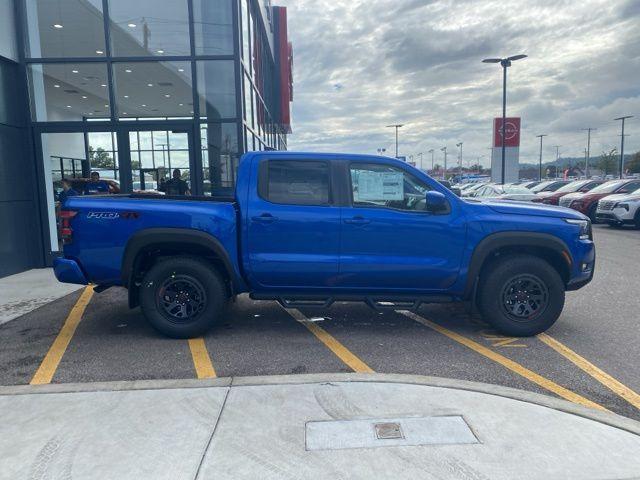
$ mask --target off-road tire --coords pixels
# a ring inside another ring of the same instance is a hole
[[[482,271],[478,287],[477,302],[479,310],[484,320],[492,326],[500,333],[510,336],[532,336],[545,331],[555,323],[563,309],[565,297],[565,285],[557,271],[545,260],[529,254],[516,254],[497,259]],[[535,299],[545,299],[535,308],[536,303]]]
[[[213,265],[203,260],[187,256],[176,256],[156,262],[144,276],[140,290],[140,303],[144,316],[156,330],[172,338],[193,338],[202,335],[223,319],[228,300],[228,295],[224,280]]]

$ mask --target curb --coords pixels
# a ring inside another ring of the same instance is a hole
[[[327,373],[323,374],[277,375],[271,376],[227,377],[208,379],[149,380],[63,384],[7,386],[0,387],[0,396],[44,394],[62,394],[86,392],[100,392],[221,387],[226,388],[323,383],[379,383],[416,385],[467,391],[497,396],[548,408],[594,421],[640,436],[640,422],[609,412],[594,410],[565,400],[531,392],[490,384],[429,376],[398,374]]]

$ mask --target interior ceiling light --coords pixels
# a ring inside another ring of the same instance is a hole
[[[96,54],[102,55],[104,52],[101,50],[96,50]]]
[[[148,87],[152,87],[153,85],[154,84],[151,83],[147,84]]]
[[[107,85],[105,84],[101,84],[101,87],[107,87]]]
[[[137,25],[134,23],[130,23],[129,22],[128,27],[133,28],[135,28]]]
[[[166,98],[170,98],[170,94],[165,94],[165,96]]]
[[[63,25],[58,23],[54,24],[53,23],[53,27],[57,29],[62,29],[63,27]]]
[[[60,85],[59,84],[55,84],[54,87],[56,88],[60,88]]]
[[[162,49],[156,51],[158,52],[156,53],[160,54],[164,54],[164,50],[160,50]]]
[[[183,68],[179,68],[178,71],[180,72],[184,72],[184,69]]]
[[[80,72],[77,70],[72,70],[72,73],[77,74]]]
[[[128,73],[132,73],[132,70],[130,69],[125,69],[125,72]]]
[[[130,97],[127,95],[123,95],[125,96],[123,97],[128,99]]]
[[[83,99],[87,99],[88,97],[83,95],[82,97]]]
[[[67,108],[71,108],[71,106],[69,105],[66,106]]]

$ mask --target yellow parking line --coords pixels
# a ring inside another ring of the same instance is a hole
[[[367,364],[360,359],[336,339],[326,331],[315,323],[310,321],[298,309],[285,309],[292,317],[302,324],[328,348],[344,363],[351,368],[354,372],[361,373],[374,373],[374,370],[370,368]]]
[[[640,395],[611,376],[557,340],[544,333],[542,333],[536,336],[544,343],[566,358],[592,377],[608,388],[638,409],[640,409]]]
[[[606,408],[536,373],[526,368],[520,364],[503,356],[484,346],[464,336],[443,327],[412,312],[406,311],[401,311],[402,314],[430,328],[467,347],[497,363],[545,389],[563,398],[572,402],[596,409],[606,411]]]
[[[81,319],[83,314],[93,295],[93,286],[89,285],[85,289],[68,315],[62,328],[59,333],[30,382],[31,385],[49,384],[51,381]]]
[[[217,377],[216,373],[211,360],[203,338],[196,338],[194,339],[189,339],[188,342],[192,357],[197,376],[198,379],[215,378]]]

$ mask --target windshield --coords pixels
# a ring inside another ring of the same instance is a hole
[[[562,187],[557,190],[556,191],[560,193],[570,193],[578,191],[581,188],[586,185],[591,181],[587,180],[583,180],[585,181],[580,181],[572,182]]]
[[[597,187],[590,191],[590,193],[610,193],[616,190],[626,182],[617,180],[618,181],[613,181],[607,182]]]

